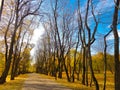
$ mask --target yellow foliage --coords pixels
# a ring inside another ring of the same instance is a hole
[[[5,62],[5,57],[3,53],[0,53],[0,76],[4,68]]]

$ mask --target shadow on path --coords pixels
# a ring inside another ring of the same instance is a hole
[[[23,88],[22,90],[73,90],[71,89],[70,89],[64,86],[62,86],[59,84],[49,79],[42,78],[39,74],[38,74],[32,73],[34,74],[29,74],[29,76],[24,83]]]

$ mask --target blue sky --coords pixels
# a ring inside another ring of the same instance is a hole
[[[101,36],[105,34],[110,30],[109,26],[111,25],[112,21],[113,14],[114,10],[114,5],[115,5],[113,0],[93,0],[95,4],[96,8],[95,7],[96,15],[97,16],[100,18],[100,22],[98,28],[97,34],[95,34],[99,36],[97,36],[97,38],[101,38],[99,35],[99,34],[103,34]],[[39,27],[41,27],[40,30],[41,28],[41,33],[37,33],[39,32],[39,29],[35,30],[33,38],[34,43],[37,42],[38,38],[39,37],[43,34],[44,30],[42,26]],[[77,0],[69,0],[69,4],[66,6],[69,7],[71,11],[74,11],[77,7]],[[80,0],[81,2],[80,1],[81,8],[84,14],[86,6],[86,1],[88,0]],[[108,38],[109,41],[113,43],[113,34],[110,34],[110,36]],[[92,21],[88,23],[91,25],[92,28],[94,25],[94,24]],[[118,25],[118,32],[120,36],[120,25]],[[98,16],[97,14],[99,11],[100,15]],[[97,39],[95,44],[98,43]],[[120,15],[120,10],[119,12],[119,17]],[[50,9],[48,8],[45,9],[49,9],[47,11]],[[50,4],[48,3],[47,3],[48,5]],[[45,4],[46,6],[46,3]]]
[[[100,16],[99,14],[100,22],[99,29],[98,29],[101,33],[105,33],[105,30],[107,32],[109,28],[107,27],[112,23],[112,19],[114,8],[113,9],[114,5],[114,1],[112,0],[92,0],[95,1],[96,8],[95,9],[97,13],[98,11],[102,14]],[[85,11],[86,5],[85,7],[86,3],[87,0],[80,0],[81,7],[84,8]],[[73,9],[76,8],[77,8],[76,2],[78,1],[76,0],[70,0],[71,5],[73,5]],[[120,26],[119,27],[120,29]]]
[[[94,44],[93,46],[94,48],[94,45],[97,45],[99,49],[100,41],[102,44],[103,42],[104,44],[103,39],[102,37],[108,32],[110,31],[108,30],[111,30],[110,26],[112,23],[113,16],[114,10],[114,5],[115,5],[113,0],[94,0],[95,1],[96,9],[95,7],[96,15],[97,16],[100,18],[100,20],[96,36],[97,38],[97,39]],[[114,44],[113,40],[114,38],[112,33],[108,36],[107,41],[108,39],[108,44],[110,44],[109,46],[111,49],[113,42]],[[86,1],[88,0],[79,0],[81,1],[80,6],[81,4],[81,8],[85,10],[86,6]],[[73,5],[73,9],[77,8],[76,5],[77,7],[76,2],[78,0],[70,0],[71,5]],[[120,25],[119,23],[118,27],[117,26],[119,37],[120,35]],[[90,25],[92,28],[94,25],[94,24],[91,20]],[[108,51],[108,52],[113,53],[113,49],[109,50]],[[120,9],[119,11],[119,21],[120,23]],[[98,16],[97,13],[100,12],[100,15]],[[98,40],[100,39],[101,41]]]

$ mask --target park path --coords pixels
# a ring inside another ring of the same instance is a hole
[[[38,74],[34,73],[30,74],[28,74],[28,78],[25,80],[22,90],[73,90],[71,89],[70,89],[57,83],[53,80],[44,78]]]

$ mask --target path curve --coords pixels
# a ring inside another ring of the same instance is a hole
[[[28,74],[28,77],[24,83],[22,90],[73,90],[66,87],[59,84],[52,80],[43,78],[38,74],[34,73],[30,74]]]

